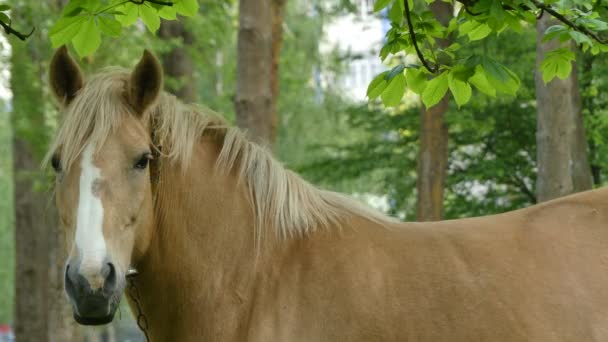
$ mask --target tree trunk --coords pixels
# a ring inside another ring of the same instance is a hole
[[[235,102],[236,118],[237,125],[246,130],[253,140],[271,147],[273,143],[272,132],[272,96],[271,87],[272,53],[272,31],[271,0],[239,0],[239,24],[237,50],[237,85]]]
[[[280,84],[279,81],[279,74],[280,56],[283,39],[283,22],[286,0],[272,0],[271,6],[272,14],[272,50],[271,81],[270,79],[271,95],[270,124],[270,138],[269,136],[270,145],[275,145],[278,127],[278,111],[277,106],[279,95]]]
[[[47,199],[39,193],[34,192],[35,178],[32,178],[32,174],[38,174],[39,165],[32,155],[31,148],[27,142],[15,136],[13,144],[13,153],[15,192],[14,196],[15,216],[16,275],[15,280],[16,285],[15,322],[15,333],[17,341],[47,341],[50,294],[49,290],[50,276],[49,252],[51,248],[48,238],[53,231],[52,224],[47,224],[45,211]]]
[[[417,203],[416,220],[421,221],[434,221],[443,219],[443,208],[444,186],[447,173],[448,155],[448,129],[444,119],[449,103],[449,94],[446,94],[438,104],[428,109],[422,106],[421,113],[420,144],[417,169]],[[453,15],[452,5],[441,1],[435,1],[430,6],[431,10],[436,18],[442,25],[447,26]],[[449,46],[450,38],[439,42],[442,48]]]
[[[179,46],[174,48],[162,56],[162,62],[165,75],[169,77],[166,83],[169,91],[184,101],[192,103],[197,101],[198,97],[194,77],[194,68],[192,59],[186,48],[194,43],[194,35],[186,29],[183,22],[175,20],[171,21],[163,20],[162,19],[158,34],[161,39],[169,40],[170,39],[181,39],[183,43]]]
[[[46,29],[39,29],[28,45],[12,37],[11,70],[10,86],[13,93],[12,110],[14,187],[16,271],[15,282],[15,332],[17,341],[73,341],[82,340],[82,336],[72,317],[72,313],[63,291],[63,274],[66,248],[62,244],[65,240],[58,228],[56,211],[52,203],[49,179],[40,169],[40,161],[48,143],[49,131],[45,121],[45,99],[49,98],[43,87],[46,82],[47,71],[44,62],[50,57],[44,53],[51,50],[43,36]],[[14,9],[15,15],[30,13],[14,19],[27,23],[42,22],[49,14],[58,15],[62,1],[37,4],[28,8],[28,3]]]
[[[537,162],[538,166],[537,187],[537,201],[545,201],[572,193],[590,189],[592,182],[586,147],[586,140],[582,117],[581,102],[578,85],[576,68],[574,62],[571,75],[565,80],[556,78],[545,85],[539,70],[539,64],[543,61],[545,53],[561,45],[556,39],[548,42],[542,42],[545,30],[556,23],[550,16],[544,15],[537,21],[536,93],[538,110],[537,127]],[[570,41],[568,46],[573,47]]]

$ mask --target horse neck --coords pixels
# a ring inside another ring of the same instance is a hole
[[[220,149],[217,143],[205,137],[194,149],[193,158],[185,171],[163,163],[160,182],[158,186],[154,236],[146,256],[139,266],[141,275],[138,285],[141,289],[142,296],[147,297],[146,314],[155,315],[155,308],[163,308],[159,320],[151,319],[158,324],[166,324],[167,310],[178,310],[175,315],[183,317],[181,310],[196,308],[202,315],[206,305],[214,305],[218,297],[232,290],[246,296],[252,284],[256,273],[267,264],[273,249],[273,239],[263,241],[264,247],[256,250],[253,211],[247,197],[247,190],[244,182],[237,182],[236,177],[232,172],[214,171],[214,165]]]

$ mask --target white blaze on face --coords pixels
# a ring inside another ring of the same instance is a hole
[[[75,242],[80,256],[80,272],[89,282],[92,288],[100,288],[103,284],[103,278],[101,275],[101,271],[106,253],[106,245],[102,230],[103,226],[103,214],[104,212],[99,191],[95,189],[97,183],[101,181],[101,170],[93,164],[93,157],[95,150],[94,144],[89,143],[85,148],[82,155],[79,195],[79,199],[77,211]]]

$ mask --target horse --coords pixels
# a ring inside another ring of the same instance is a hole
[[[318,189],[277,162],[268,151],[206,107],[183,103],[163,90],[163,71],[156,57],[146,50],[134,69],[106,68],[86,80],[64,46],[56,51],[50,63],[50,85],[64,115],[46,158],[55,170],[55,201],[62,229],[71,247],[65,268],[65,289],[77,323],[88,325],[110,323],[124,293],[134,314],[147,322],[143,329],[152,341],[608,341],[608,189],[597,189],[499,215],[424,223],[401,223],[341,194]]]

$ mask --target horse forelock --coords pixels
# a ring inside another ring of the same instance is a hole
[[[354,215],[387,225],[392,219],[354,200],[333,192],[318,189],[281,165],[266,148],[253,142],[238,128],[230,127],[223,118],[205,107],[185,104],[172,95],[163,93],[155,105],[144,114],[151,130],[152,143],[162,147],[163,157],[185,169],[192,158],[198,158],[193,153],[194,147],[204,134],[214,134],[221,145],[215,167],[217,172],[236,171],[237,181],[243,181],[248,188],[249,200],[254,214],[257,238],[261,237],[263,227],[272,227],[277,235],[282,238],[302,236],[318,229],[339,226],[342,219]],[[82,152],[83,148],[92,142],[100,149],[111,132],[120,126],[125,115],[135,115],[126,100],[124,93],[129,77],[127,69],[109,68],[90,78],[67,109],[55,139],[45,158],[45,163],[56,153],[60,154],[63,167],[68,169]]]

